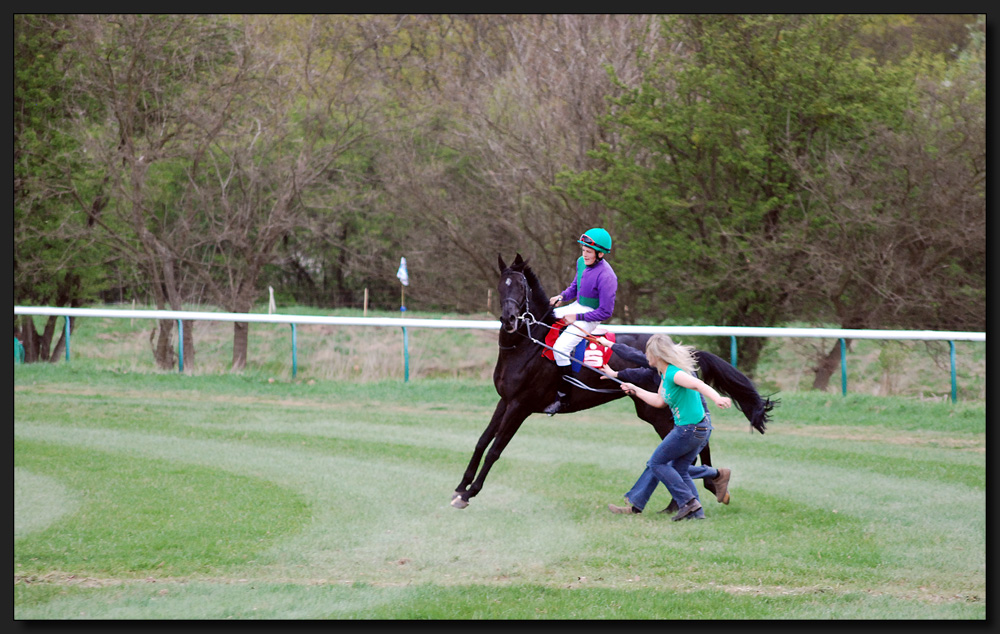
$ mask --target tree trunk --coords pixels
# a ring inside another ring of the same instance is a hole
[[[242,314],[251,312],[256,285],[260,272],[260,265],[256,262],[249,262],[244,271],[244,278],[239,287],[233,302],[229,305],[231,312]],[[241,371],[245,369],[248,359],[248,344],[249,322],[234,322],[233,341],[233,354],[232,371]],[[261,252],[268,252],[275,242],[271,241],[269,246]]]
[[[247,362],[248,340],[248,322],[234,322],[233,356],[232,371],[242,371],[245,367]]]
[[[840,341],[837,340],[830,351],[823,357],[819,360],[819,364],[813,368],[815,374],[812,389],[822,391],[828,390],[830,380],[833,374],[841,364]],[[847,339],[844,344],[849,349],[853,340]]]
[[[173,349],[171,343],[171,338],[174,321],[167,319],[163,320],[158,320],[158,328],[154,328],[150,336],[154,357],[158,368],[166,370],[174,369],[176,361],[176,354]]]
[[[55,316],[49,316],[47,320],[42,334],[40,338],[36,339],[38,346],[38,354],[37,359],[41,361],[49,361],[52,359],[51,354],[51,343],[55,329],[56,320],[59,319]]]
[[[66,332],[64,327],[53,349],[49,358],[49,361],[53,363],[65,357],[65,351],[67,343],[66,340]],[[75,320],[73,318],[69,318],[70,332],[72,332]]]

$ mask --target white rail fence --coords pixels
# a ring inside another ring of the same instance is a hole
[[[179,371],[183,373],[183,321],[215,321],[273,323],[290,323],[292,336],[292,376],[297,372],[297,340],[296,325],[303,324],[346,326],[393,327],[402,329],[404,348],[404,382],[409,379],[408,328],[478,329],[499,330],[499,321],[402,318],[348,317],[182,311],[94,309],[59,307],[36,307],[14,306],[14,315],[64,316],[66,361],[70,361],[70,317],[101,317],[139,319],[177,320],[179,328]],[[951,397],[953,402],[957,400],[957,391],[955,341],[986,342],[986,332],[935,331],[925,330],[876,330],[809,328],[767,328],[759,327],[616,325],[606,326],[615,333],[664,333],[672,335],[729,336],[731,341],[731,364],[737,366],[736,337],[777,337],[838,339],[840,343],[842,394],[847,394],[846,339],[858,339],[948,341],[950,345]]]

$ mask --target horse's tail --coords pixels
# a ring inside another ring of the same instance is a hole
[[[751,380],[719,356],[706,351],[697,351],[696,356],[698,362],[700,378],[723,394],[733,399],[735,405],[747,418],[754,429],[763,434],[770,419],[772,410],[779,404],[779,400],[768,397],[761,397]]]

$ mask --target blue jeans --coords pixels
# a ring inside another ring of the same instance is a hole
[[[644,508],[659,482],[665,485],[673,498],[682,505],[699,495],[692,479],[718,475],[715,467],[692,466],[692,462],[708,442],[713,428],[707,416],[706,419],[695,425],[675,426],[654,451],[643,472],[630,490],[625,495],[631,505],[640,511]]]

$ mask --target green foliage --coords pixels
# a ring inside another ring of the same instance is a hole
[[[621,140],[594,153],[605,164],[599,169],[565,176],[566,191],[577,197],[601,203],[620,212],[626,229],[615,261],[622,275],[662,308],[649,317],[691,318],[730,325],[771,326],[791,316],[824,309],[822,304],[809,304],[808,283],[813,275],[802,256],[814,238],[809,224],[824,221],[825,215],[813,213],[804,197],[798,159],[815,155],[820,149],[865,141],[873,124],[899,125],[909,99],[905,75],[892,68],[877,68],[866,59],[852,56],[851,39],[865,18],[857,16],[803,15],[690,15],[665,18],[663,40],[676,43],[651,62],[641,85],[615,101],[605,126]],[[756,364],[757,342],[741,342],[749,369]],[[823,170],[819,162],[811,162],[807,170]]]
[[[99,210],[102,189],[80,161],[81,141],[70,133],[67,122],[78,116],[78,109],[92,105],[86,97],[79,99],[69,73],[77,61],[66,49],[72,38],[74,19],[68,16],[20,14],[15,16],[14,123],[14,303],[46,305],[70,305],[94,298],[106,283],[108,252],[94,244],[85,210]]]

